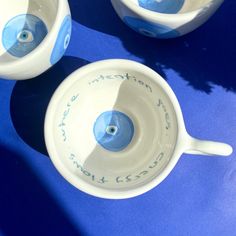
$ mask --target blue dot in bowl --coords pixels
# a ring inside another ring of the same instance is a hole
[[[69,15],[64,18],[64,19],[59,32],[57,38],[54,48],[51,55],[50,61],[52,65],[56,64],[63,56],[69,44],[71,35],[72,27],[71,16]]]
[[[123,19],[126,24],[135,31],[147,36],[157,38],[172,38],[177,37],[181,34],[176,30],[172,29],[166,26],[158,24],[150,23],[141,19],[128,16],[125,16],[124,19]]]
[[[131,142],[134,135],[134,126],[132,120],[125,114],[121,112],[114,110],[112,111],[108,111],[103,113],[99,116],[94,124],[93,130],[96,141],[104,148],[109,151],[116,152],[118,152],[124,150]]]
[[[29,14],[24,14],[13,17],[6,25],[3,30],[2,37],[2,43],[7,52],[13,56],[21,58],[25,56],[34,50],[41,43],[48,33],[47,28],[45,24],[39,17]]]
[[[173,14],[179,12],[182,7],[184,3],[184,0],[138,0],[139,6],[140,6],[148,10],[149,10],[161,13]]]

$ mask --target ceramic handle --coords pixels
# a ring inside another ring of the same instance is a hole
[[[228,156],[232,154],[233,150],[231,146],[227,144],[218,142],[208,141],[200,140],[189,136],[188,139],[188,147],[185,151],[185,153],[192,154],[197,154],[213,156],[215,155],[224,156]]]

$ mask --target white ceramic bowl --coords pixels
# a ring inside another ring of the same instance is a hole
[[[219,7],[223,2],[223,0],[111,0],[112,3],[115,10],[119,16],[129,27],[138,32],[146,36],[160,38],[173,38],[181,36],[190,32],[197,28],[209,19]]]
[[[4,0],[0,0],[1,5],[0,10],[1,19],[0,24],[0,78],[20,80],[33,78],[45,71],[58,61],[63,55],[69,43],[71,34],[71,19],[69,6],[67,0],[12,0],[8,1]]]
[[[139,63],[126,60],[106,60],[88,65],[76,71],[63,81],[53,96],[48,108],[45,121],[45,139],[48,152],[56,168],[69,182],[79,189],[94,196],[115,199],[127,198],[139,195],[151,189],[164,180],[174,167],[183,152],[187,153],[209,155],[230,155],[233,149],[226,144],[198,140],[191,137],[186,132],[180,107],[174,93],[165,81],[155,72],[149,68]]]

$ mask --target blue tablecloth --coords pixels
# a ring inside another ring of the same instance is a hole
[[[15,82],[0,79],[0,232],[0,236],[23,235],[56,236],[60,235],[117,236],[159,235],[170,236],[223,236],[236,236],[236,153],[227,158],[183,155],[174,170],[167,179],[151,191],[141,196],[132,199],[115,201],[96,198],[88,195],[76,189],[63,179],[53,166],[46,151],[43,136],[44,115],[51,96],[61,81],[74,70],[88,63],[109,58],[125,58],[140,62],[152,68],[163,76],[174,90],[182,107],[187,129],[195,137],[230,143],[236,151],[236,79],[235,75],[236,61],[236,0],[226,0],[216,14],[204,25],[192,33],[180,38],[162,41],[144,37],[127,28],[117,16],[108,0],[69,0],[73,17],[73,36],[69,47],[64,58],[50,70],[37,78],[32,80]]]

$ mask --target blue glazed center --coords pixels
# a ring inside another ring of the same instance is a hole
[[[31,52],[41,43],[48,33],[47,28],[43,21],[39,18],[33,15],[29,14],[25,14],[23,15],[19,15],[11,19],[5,26],[3,30],[2,38],[2,42],[4,47],[7,51],[7,52],[16,57],[23,57]]]
[[[104,148],[109,151],[116,152],[122,151],[124,149],[131,143],[134,133],[134,126],[132,120],[125,114],[121,112],[113,110],[114,111],[108,111],[101,114],[97,119],[94,125],[93,130],[96,141]]]
[[[179,11],[182,7],[184,3],[184,0],[138,0],[140,6],[148,10],[149,10],[161,13],[166,13],[173,14],[179,12]]]
[[[32,42],[34,38],[32,33],[31,32],[27,30],[23,30],[23,31],[19,33],[18,37],[18,41],[23,42]]]

